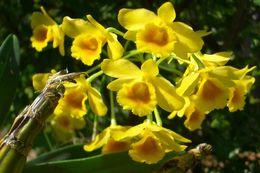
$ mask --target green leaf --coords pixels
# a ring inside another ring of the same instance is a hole
[[[165,156],[163,160],[156,164],[152,164],[150,165],[133,161],[129,156],[127,152],[118,153],[105,155],[99,155],[78,159],[65,160],[45,162],[41,163],[27,164],[23,172],[24,173],[47,173],[45,172],[51,173],[55,173],[59,172],[66,173],[115,173],[119,172],[130,173],[138,172],[143,173],[149,173],[154,172],[160,168],[166,161],[173,157],[177,155],[184,154],[182,153],[169,153]]]
[[[200,59],[196,57],[197,56],[193,54],[192,57],[194,59],[197,64],[199,68],[200,69],[206,68],[205,67],[203,63],[202,63]]]
[[[4,41],[1,46],[0,49],[0,101],[0,121],[1,125],[3,124],[6,117],[7,112],[8,112],[13,99],[15,95],[15,90],[16,88],[19,75],[19,63],[20,59],[19,44],[17,37],[14,35],[9,35]]]
[[[52,161],[73,159],[87,157],[92,156],[98,154],[98,150],[97,150],[93,152],[85,152],[83,149],[83,144],[79,144],[75,145],[71,145],[56,149],[49,152],[43,154],[34,159],[27,162],[27,166],[29,166],[44,162],[48,162]]]

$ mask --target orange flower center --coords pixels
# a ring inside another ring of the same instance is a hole
[[[197,110],[195,110],[190,116],[189,121],[194,123],[200,120],[200,112]]]
[[[70,125],[70,121],[68,117],[66,116],[62,116],[62,115],[58,117],[57,121],[60,126],[66,129],[68,129]]]
[[[80,48],[84,50],[86,50],[95,51],[98,47],[98,41],[96,39],[92,38],[88,39],[90,38],[86,38],[82,40],[81,41],[79,44]]]
[[[207,80],[204,84],[202,92],[202,96],[205,100],[209,100],[210,101],[214,100],[221,94],[222,90],[216,85],[211,81],[209,80]]]
[[[126,142],[122,142],[116,141],[112,139],[110,139],[107,144],[103,147],[102,152],[104,154],[106,154],[111,153],[124,151],[128,149],[129,148],[129,144]]]
[[[142,155],[152,155],[158,150],[158,146],[155,140],[151,137],[147,137],[147,138],[143,144],[136,146],[135,150],[139,153],[142,153]]]
[[[46,40],[47,38],[48,28],[46,27],[39,27],[36,32],[35,35],[36,40],[40,41],[41,42]]]
[[[71,92],[71,93],[66,94],[64,98],[66,103],[67,103],[71,106],[75,108],[81,109],[82,107],[82,101],[84,97],[82,93],[75,92]]]
[[[168,34],[166,30],[165,29],[165,28],[160,27],[153,25],[147,25],[145,28],[144,34],[144,38],[145,42],[152,43],[157,44],[155,45],[163,46],[167,44],[168,42]]]
[[[128,97],[131,99],[141,102],[146,103],[150,101],[150,96],[149,87],[144,83],[135,83],[128,92]]]
[[[233,92],[233,96],[231,102],[234,103],[240,103],[242,99],[243,101],[242,95],[243,97],[243,95],[239,89],[240,88],[235,88],[235,90]]]

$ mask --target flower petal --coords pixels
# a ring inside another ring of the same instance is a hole
[[[67,16],[63,18],[63,21],[61,25],[63,32],[68,36],[74,38],[79,35],[87,32],[91,26],[92,30],[93,29],[93,25],[92,25],[88,22],[82,19],[73,19]]]
[[[136,30],[140,29],[147,23],[153,22],[158,20],[158,18],[155,13],[151,11],[146,9],[141,8],[139,9],[121,9],[119,12],[118,16],[118,20],[121,25],[128,30]]]
[[[152,82],[155,88],[158,102],[158,105],[165,110],[169,112],[173,112],[172,111],[181,109],[184,105],[184,99],[176,93],[174,86],[168,81],[165,79],[161,77],[155,77],[157,78],[153,78],[151,82]]]
[[[120,90],[122,88],[123,84],[127,83],[131,83],[134,79],[135,80],[134,78],[121,78],[114,80],[107,85],[107,87],[109,90],[116,91]]]
[[[74,40],[71,47],[71,52],[72,52],[71,56],[82,61],[84,64],[89,65],[89,66],[93,64],[94,61],[100,58],[100,56],[102,49],[102,44],[103,44],[102,40],[99,39],[99,37],[95,37],[95,35],[83,34],[79,35],[74,39]]]
[[[59,51],[62,56],[64,56],[65,52],[64,47],[64,35],[63,31],[62,31],[60,26],[56,25],[55,24],[52,28],[53,34],[53,48],[55,48],[59,46]]]
[[[108,57],[114,60],[117,59],[121,58],[123,54],[124,50],[123,46],[120,43],[117,39],[117,36],[115,34],[111,33],[109,33],[108,36],[107,40],[108,46],[107,45],[108,53]]]
[[[175,48],[174,53],[176,53],[179,57],[183,58],[183,56],[187,57],[187,53],[194,53],[200,51],[204,43],[199,34],[193,31],[191,27],[181,22],[173,22],[171,25],[171,26],[175,33],[177,38],[178,38],[178,42],[175,44]]]
[[[88,15],[86,16],[87,18],[90,22],[92,24],[104,34],[108,33],[107,32],[103,26],[94,19],[91,15]]]
[[[84,145],[84,150],[89,152],[99,148],[106,144],[110,137],[110,127],[107,128],[99,134],[96,136],[95,140],[88,144]]]
[[[176,16],[176,14],[174,8],[171,2],[167,2],[163,4],[158,8],[157,13],[160,18],[164,21],[168,23],[173,22]]]
[[[151,76],[155,76],[154,77],[158,75],[159,74],[159,70],[157,65],[155,61],[151,59],[150,59],[146,61],[142,64],[141,69],[143,72]]]
[[[148,164],[152,164],[156,163],[164,157],[165,153],[164,149],[161,145],[160,141],[155,138],[152,136],[146,135],[139,141],[131,145],[132,148],[129,150],[129,154],[132,159],[139,162],[144,162]]]
[[[124,34],[124,38],[128,40],[135,41],[136,39],[136,37],[137,31],[128,31]]]
[[[56,23],[48,17],[43,14],[39,12],[35,12],[32,14],[31,25],[32,29],[33,29],[38,26],[40,25],[44,25],[48,26],[51,25],[55,25]]]
[[[100,93],[94,88],[90,86],[89,86],[87,90],[89,102],[91,109],[95,114],[99,116],[103,116],[106,115],[107,111],[107,108],[102,99],[102,97]]]
[[[190,96],[193,92],[199,81],[199,73],[191,73],[191,74],[183,78],[179,87],[176,89],[177,93],[183,96]]]
[[[142,77],[142,73],[140,69],[134,64],[130,61],[125,59],[119,59],[115,60],[105,59],[101,64],[101,68],[104,72],[106,74],[109,76],[117,78],[125,78],[138,77]]]

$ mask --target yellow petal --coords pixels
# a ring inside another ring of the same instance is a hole
[[[176,16],[176,14],[174,8],[171,2],[167,2],[165,3],[159,7],[158,11],[157,12],[158,16],[164,21],[168,23],[173,22]]]
[[[227,87],[223,86],[222,82],[212,78],[208,78],[202,80],[199,86],[199,88],[195,96],[196,105],[199,107],[202,112],[207,112],[211,111],[215,109],[221,109],[225,107],[226,106],[229,95],[229,91]]]
[[[122,88],[118,91],[117,98],[118,103],[126,110],[131,110],[135,115],[142,116],[146,116],[152,113],[152,112],[155,108],[157,102],[154,87],[149,83],[139,81],[128,84],[124,84]]]
[[[33,33],[33,35],[30,39],[32,43],[32,47],[34,47],[37,51],[41,52],[40,51],[47,46],[49,41],[53,38],[52,31],[51,32],[52,27],[50,26],[42,25],[38,25],[38,26],[34,28]]]
[[[48,79],[52,74],[50,73],[36,73],[38,74],[34,74],[32,78],[32,81],[34,89],[38,91],[41,91],[44,87]]]
[[[158,18],[155,13],[146,9],[140,8],[142,9],[121,9],[119,12],[118,16],[118,20],[121,25],[128,30],[137,30],[143,28],[143,26],[147,23],[149,23],[154,22],[158,20]]]
[[[179,142],[183,142],[187,143],[191,142],[190,140],[184,137],[169,129],[156,125],[149,125],[148,127],[153,133],[155,132],[157,132],[161,135],[158,136],[165,134],[167,134],[173,137],[173,139],[179,141]],[[160,138],[161,137],[157,138],[160,139]]]
[[[187,53],[194,53],[200,51],[204,43],[200,35],[193,31],[191,27],[181,22],[173,22],[171,25],[172,28],[178,39],[178,41],[175,45],[175,49],[174,51],[178,57],[179,55],[182,59],[185,54],[187,58]]]
[[[201,57],[202,60],[210,63],[214,65],[222,66],[226,64],[230,59],[233,53],[231,52],[217,52],[219,53],[211,54],[203,54]]]
[[[165,79],[161,77],[155,77],[157,78],[153,78],[151,82],[152,82],[155,88],[158,102],[158,105],[165,110],[169,112],[173,112],[172,111],[181,109],[184,105],[184,99],[176,93],[174,86],[168,81]]]
[[[123,54],[124,50],[123,46],[120,43],[117,39],[117,36],[115,34],[111,33],[109,33],[107,40],[108,46],[107,44],[108,53],[108,57],[114,60],[117,59],[121,58]]]
[[[209,35],[213,32],[209,31],[203,30],[199,30],[195,32],[200,35],[202,37]]]
[[[84,64],[89,65],[89,66],[93,64],[94,61],[100,58],[100,56],[102,49],[102,44],[103,44],[102,40],[99,39],[99,37],[95,37],[95,35],[83,34],[82,35],[78,35],[74,40],[72,44],[71,51],[72,52],[71,56],[82,61]]]
[[[167,57],[173,52],[175,43],[177,42],[177,38],[176,38],[173,30],[169,27],[165,25],[161,26],[153,23],[148,23],[150,24],[146,24],[144,28],[137,32],[136,39],[136,46],[138,51],[140,52],[151,53],[158,57],[166,58]]]
[[[92,28],[93,30],[93,25],[90,25],[90,23],[82,19],[73,19],[67,16],[63,18],[63,21],[61,25],[63,32],[68,36],[74,38],[79,35],[85,33]]]
[[[147,127],[146,123],[144,123],[131,127],[126,131],[121,132],[119,131],[113,132],[113,138],[118,141],[126,141],[133,138],[134,137],[136,137],[141,134],[146,127]]]
[[[102,150],[102,154],[106,154],[120,152],[127,151],[129,148],[130,143],[128,142],[115,141],[114,139],[109,139],[105,145],[103,146]]]
[[[132,159],[139,162],[144,162],[148,164],[152,164],[156,163],[164,157],[165,153],[165,152],[162,146],[161,145],[160,141],[151,136],[144,136],[141,140],[131,145],[131,149],[129,150],[129,154]]]
[[[90,22],[92,24],[104,34],[106,34],[107,33],[104,27],[94,19],[91,15],[87,15],[87,18]]]
[[[102,99],[102,97],[100,93],[94,88],[90,86],[89,86],[87,91],[88,93],[89,102],[91,109],[95,114],[99,116],[103,116],[106,115],[107,111],[107,108]]]
[[[140,69],[134,64],[130,61],[125,59],[119,59],[115,60],[105,59],[101,64],[101,68],[104,72],[106,74],[112,77],[119,78],[125,78],[138,77],[142,77],[142,73]]]
[[[48,26],[51,25],[55,25],[56,23],[52,20],[43,14],[39,12],[35,12],[32,14],[31,25],[32,29],[33,29],[38,26],[40,25],[44,25]]]
[[[136,37],[137,31],[128,31],[124,34],[124,38],[128,40],[135,41],[136,39]]]
[[[159,70],[157,65],[155,61],[151,59],[150,59],[146,61],[142,64],[141,69],[144,73],[150,76],[154,76],[154,77],[158,75],[159,74]]]
[[[201,125],[203,121],[205,118],[205,114],[202,112],[197,108],[193,105],[188,108],[187,109],[185,113],[186,119],[184,123],[185,127],[189,129],[190,131],[194,131],[194,130],[202,128],[201,127]]]
[[[183,96],[189,96],[193,93],[195,88],[197,85],[199,81],[199,73],[193,73],[183,78],[179,87],[176,89],[177,93]]]
[[[209,74],[211,76],[217,78],[222,81],[229,80],[238,80],[243,78],[246,74],[256,68],[254,67],[256,66],[249,68],[247,66],[242,69],[238,69],[231,66],[222,66],[218,67],[213,69],[215,70],[210,71]]]
[[[160,142],[163,147],[166,153],[167,152],[174,151],[179,151],[177,152],[183,151],[186,147],[187,149],[187,146],[178,144],[173,136],[169,133],[165,131],[159,131],[157,132],[153,132],[153,136],[154,134]]]
[[[255,81],[255,78],[250,76],[248,76],[244,78],[244,79],[236,81],[236,85],[230,89],[230,94],[229,99],[227,105],[229,109],[230,112],[233,112],[239,110],[243,110],[245,103],[245,101],[246,95],[248,91],[251,87]]]
[[[64,56],[65,52],[64,47],[64,35],[63,31],[62,31],[60,26],[56,25],[55,24],[52,28],[53,34],[53,48],[55,48],[59,46],[59,51],[62,56]]]
[[[49,15],[46,11],[42,5],[40,8],[45,17],[48,18],[49,21],[52,21],[53,24],[57,24],[56,23]]]
[[[89,152],[99,148],[106,144],[110,137],[110,127],[107,128],[99,134],[96,136],[95,140],[88,144],[84,145],[84,150]]]
[[[132,78],[120,78],[115,80],[114,80],[108,84],[107,88],[110,90],[115,91],[117,91],[121,89],[123,85],[123,84],[128,83],[130,83],[134,81],[136,79]]]

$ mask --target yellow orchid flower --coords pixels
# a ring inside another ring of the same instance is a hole
[[[47,13],[43,7],[41,7],[41,9],[42,13],[38,12],[35,12],[32,14],[31,27],[33,30],[33,36],[31,37],[32,47],[33,47],[38,51],[42,51],[43,48],[47,46],[48,42],[53,41],[53,48],[59,47],[59,52],[63,57],[65,53],[64,48],[64,34],[61,28]]]
[[[87,112],[87,111],[85,103],[87,99],[88,101],[91,109],[94,113],[95,114],[99,116],[103,116],[106,115],[107,109],[107,108],[103,101],[101,94],[86,81],[84,77],[75,78],[76,84],[72,83],[64,83],[65,89],[64,97],[59,100],[59,104],[57,106],[55,110],[55,114],[61,114],[64,112],[70,113],[72,117],[79,117],[77,118],[84,116]],[[33,75],[32,80],[33,78],[33,88],[39,91],[43,89],[49,77],[57,71],[53,70],[52,69],[51,73],[40,73]]]
[[[231,58],[233,54],[232,52],[216,52],[218,53],[211,54],[207,54],[195,53],[195,56],[201,60],[203,64],[207,67],[209,67],[214,66],[212,67],[220,66],[224,66]],[[194,65],[196,65],[195,62]]]
[[[87,15],[88,22],[82,19],[73,19],[69,17],[64,17],[61,27],[65,34],[74,39],[71,49],[72,57],[82,61],[85,65],[92,65],[94,61],[100,58],[101,51],[104,44],[107,43],[107,49],[109,58],[113,59],[117,59],[121,57],[124,51],[122,46],[117,39],[117,36],[114,34],[109,32],[90,15]]]
[[[38,73],[33,75],[32,80],[33,87],[36,91],[40,91],[44,88],[47,81],[49,77],[55,73],[56,73],[56,70],[52,69],[51,72],[52,73]]]
[[[117,96],[117,100],[119,104],[123,106],[123,109],[129,110],[130,109],[135,114],[141,116],[145,116],[154,110],[157,103],[155,90],[152,84],[145,82],[141,82],[137,81],[139,82],[133,82],[129,84],[124,84],[122,88],[123,89],[120,89]]]
[[[184,99],[177,94],[173,85],[163,77],[157,77],[159,70],[154,60],[148,60],[143,63],[140,70],[135,64],[125,59],[112,60],[106,59],[102,62],[101,67],[104,73],[112,77],[119,78],[109,83],[107,88],[113,91],[118,91],[117,98],[118,102],[122,105],[124,109],[132,110],[133,113],[140,116],[144,116],[149,114],[155,109],[156,103],[162,108],[170,112],[176,110],[181,109],[184,103]]]
[[[95,114],[99,116],[103,116],[107,113],[107,108],[103,101],[101,96],[100,94],[95,88],[91,87],[83,77],[81,77],[75,79],[77,83],[75,84],[69,83],[65,84],[65,89],[64,97],[59,100],[59,104],[58,105],[54,111],[54,113],[58,114],[64,112],[70,112],[71,116],[74,117],[83,117],[87,112],[86,106],[85,103],[87,99],[88,101],[91,109],[94,113]]]
[[[164,157],[165,153],[172,151],[182,151],[187,147],[178,143],[180,142],[189,142],[191,141],[170,130],[152,123],[148,122],[143,123],[138,125],[130,128],[124,132],[120,131],[116,131],[112,133],[113,139],[117,141],[126,141],[131,143],[129,150],[129,154],[132,159],[139,162],[144,162],[150,164],[156,163]]]
[[[105,154],[119,152],[125,151],[129,149],[129,142],[127,141],[117,141],[114,139],[113,138],[112,133],[117,131],[124,132],[129,128],[129,127],[117,125],[111,125],[105,129],[99,134],[98,134],[92,142],[88,144],[84,145],[84,150],[89,152],[102,147],[102,153]]]
[[[236,80],[235,83],[236,85],[230,89],[230,93],[229,98],[227,105],[229,109],[230,112],[233,112],[239,110],[243,110],[243,108],[245,104],[245,96],[255,81],[255,78],[251,76],[245,76],[245,77],[239,80]]]
[[[191,131],[193,131],[201,128],[201,125],[203,121],[205,118],[205,113],[201,111],[197,108],[195,104],[190,105],[187,109],[186,108],[185,115],[186,119],[184,123],[185,127],[189,129]]]
[[[78,118],[82,118],[87,112],[86,103],[85,103],[88,97],[86,91],[87,93],[87,87],[86,82],[84,78],[78,78],[80,79],[76,79],[77,84],[66,83],[64,84],[65,88],[64,96],[60,99],[58,104],[54,111],[54,114],[62,114],[65,112],[71,116],[72,117]]]
[[[200,109],[197,105],[192,96],[188,97],[184,97],[185,101],[185,104],[182,109],[177,111],[173,111],[168,117],[168,119],[173,119],[176,115],[180,117],[184,117],[183,116],[186,118],[184,123],[185,127],[191,131],[193,131],[201,128],[201,125],[204,119],[205,119],[205,115],[206,113],[201,110]]]
[[[149,10],[141,8],[139,9],[122,9],[119,11],[118,18],[119,23],[127,30],[124,37],[127,39],[135,41],[138,51],[142,52],[151,53],[158,57],[168,57],[172,53],[176,54],[178,57],[188,59],[188,53],[194,53],[200,51],[204,43],[201,37],[206,35],[205,32],[194,32],[191,27],[181,22],[173,22],[176,16],[175,11],[173,6],[170,2],[166,2],[159,7],[157,11],[157,15],[153,12]]]
[[[84,119],[83,117],[79,118],[73,117],[65,112],[64,112],[60,114],[53,114],[49,121],[51,121],[50,122],[52,133],[56,140],[60,142],[67,142],[72,139],[75,135],[75,130],[79,130],[85,127],[86,124]]]

